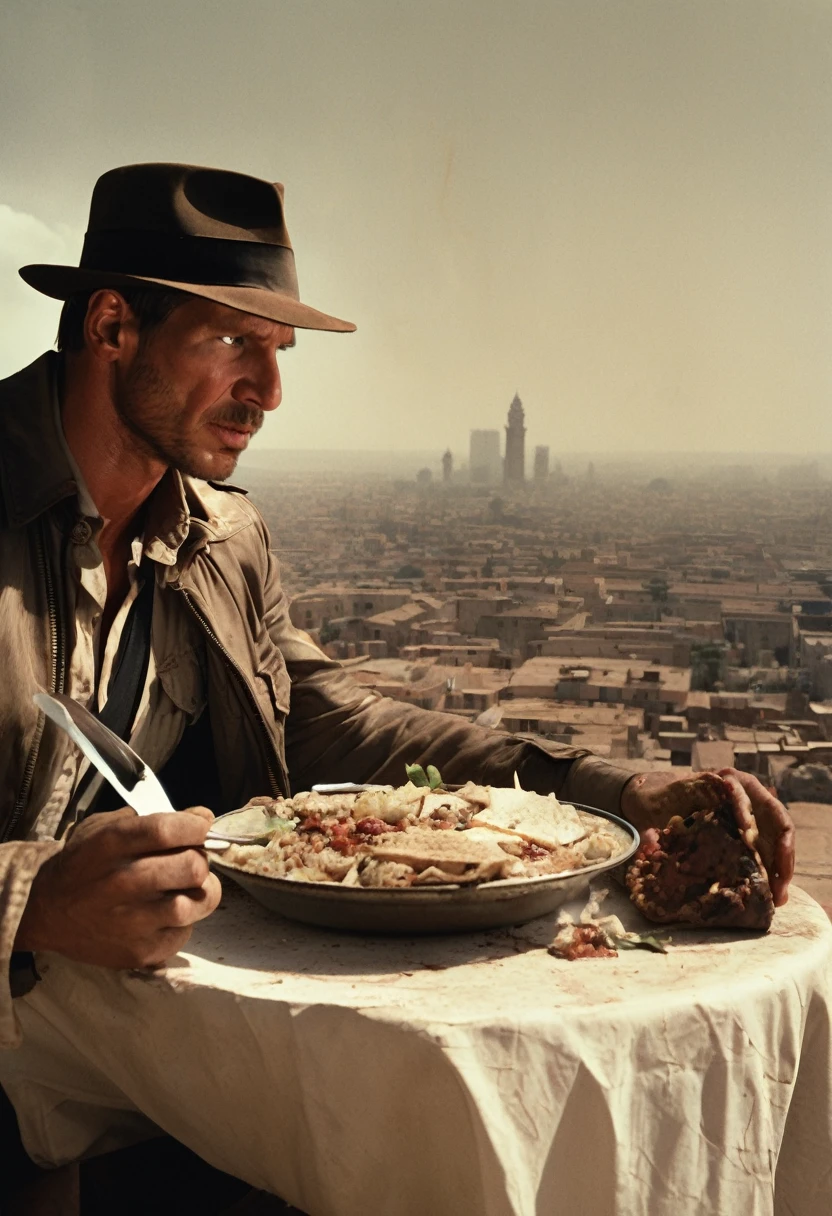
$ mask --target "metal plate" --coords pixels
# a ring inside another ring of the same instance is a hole
[[[619,827],[627,847],[613,859],[597,862],[576,871],[524,879],[508,879],[467,886],[449,885],[401,889],[343,887],[335,883],[302,882],[242,872],[213,854],[210,859],[216,871],[233,880],[267,908],[295,920],[329,929],[377,934],[408,934],[451,933],[516,925],[548,913],[587,890],[590,880],[627,862],[639,846],[639,834],[629,823],[611,814],[575,802],[575,806]],[[219,830],[225,816],[216,820]]]

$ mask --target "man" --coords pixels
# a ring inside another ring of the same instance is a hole
[[[355,327],[300,302],[280,187],[240,174],[182,165],[151,164],[114,169],[97,181],[80,267],[28,266],[20,274],[43,293],[64,301],[58,348],[0,385],[0,647],[7,660],[0,695],[0,1046],[18,1043],[13,996],[35,982],[32,952],[52,949],[77,960],[118,968],[158,965],[182,948],[195,922],[215,909],[221,892],[200,848],[212,816],[260,794],[287,793],[322,780],[402,781],[405,761],[437,764],[446,780],[510,784],[515,770],[525,786],[624,813],[641,830],[660,823],[684,803],[683,795],[665,795],[669,774],[633,775],[574,748],[539,745],[366,693],[292,625],[264,522],[243,493],[223,485],[250,439],[281,400],[279,362],[300,328],[348,332]],[[67,738],[37,713],[31,697],[40,689],[67,693],[100,713],[120,716],[121,729],[187,811],[141,819],[113,805]],[[776,902],[784,903],[793,865],[792,828],[785,810],[754,778],[732,775],[739,816],[756,815]]]

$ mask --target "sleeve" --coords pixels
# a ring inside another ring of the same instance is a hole
[[[352,781],[401,784],[407,763],[436,764],[446,782],[456,784],[472,779],[484,784],[512,785],[515,771],[525,788],[558,794],[601,809],[618,812],[623,788],[633,773],[608,763],[582,749],[523,738],[469,723],[458,716],[408,705],[363,688],[336,662],[327,658],[306,633],[291,625],[288,600],[281,587],[276,559],[270,553],[266,592],[268,628],[273,641],[283,655],[291,681],[290,710],[286,727],[286,758],[293,790],[307,789],[316,782]]]
[[[0,1049],[19,1046],[20,1032],[14,1011],[10,969],[18,927],[35,877],[43,863],[61,849],[63,844],[53,841],[19,841],[0,845]]]

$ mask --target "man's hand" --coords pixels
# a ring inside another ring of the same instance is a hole
[[[788,887],[794,872],[794,826],[784,806],[752,775],[729,768],[718,771],[727,780],[733,791],[735,812],[740,828],[756,828],[759,834],[756,845],[767,872],[775,906],[781,906],[788,901]],[[644,834],[651,828],[663,828],[674,814],[684,817],[699,809],[690,777],[679,779],[679,773],[667,770],[640,774],[627,783],[622,794],[621,807],[623,816]]]
[[[198,807],[182,812],[139,817],[130,809],[90,816],[73,833],[62,850],[46,861],[36,876],[16,937],[15,950],[52,950],[78,961],[120,969],[156,966],[173,956],[189,940],[192,924],[209,915],[220,901],[221,889],[217,877],[210,873],[206,854],[200,849],[213,818],[209,809]]]

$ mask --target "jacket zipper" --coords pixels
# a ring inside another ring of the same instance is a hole
[[[206,618],[194,602],[189,592],[180,586],[179,590],[192,613],[209,639],[219,652],[226,665],[244,691],[247,700],[253,712],[266,748],[266,755],[274,757],[274,746],[265,721],[254,695],[247,682],[243,673],[228,651],[211,628]],[[287,796],[290,792],[287,782],[281,782],[276,776],[271,758],[267,764],[271,786],[271,793],[273,797]]]
[[[50,656],[49,689],[51,694],[63,690],[65,647],[64,632],[59,620],[54,583],[46,551],[45,522],[42,516],[38,521],[36,532],[36,557],[38,570],[42,578],[45,589],[50,632]],[[45,715],[39,710],[34,736],[25,766],[21,788],[2,836],[2,841],[8,841],[14,832],[26,808],[37,763],[45,722]]]

